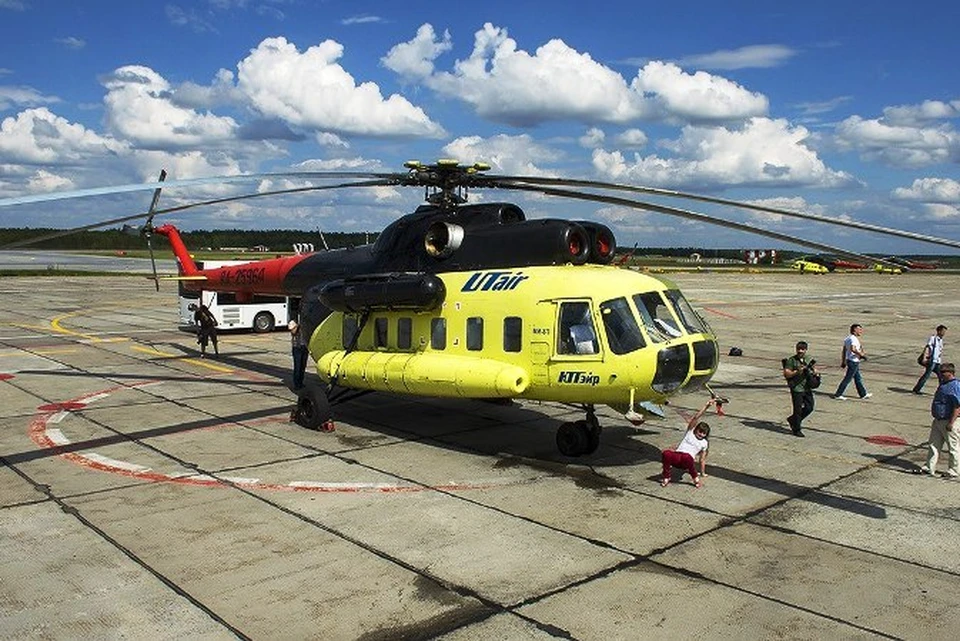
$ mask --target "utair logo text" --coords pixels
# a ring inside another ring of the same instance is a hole
[[[559,371],[558,383],[595,386],[599,384],[600,380],[600,376],[587,371]]]
[[[468,279],[461,289],[462,292],[483,291],[500,291],[513,290],[523,281],[527,280],[529,276],[525,275],[521,272],[501,271],[483,271],[473,273]]]

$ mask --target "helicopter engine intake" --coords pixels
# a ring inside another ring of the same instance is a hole
[[[460,246],[464,237],[464,229],[459,225],[438,221],[428,227],[424,242],[424,247],[428,255],[437,258],[445,258],[453,254]]]

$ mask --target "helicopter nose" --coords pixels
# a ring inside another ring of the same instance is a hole
[[[695,391],[702,388],[714,376],[719,360],[719,348],[715,337],[708,335],[693,341],[675,344],[664,348],[658,352],[656,372],[651,386],[654,390],[663,394],[671,394],[677,392],[682,387],[685,392]]]

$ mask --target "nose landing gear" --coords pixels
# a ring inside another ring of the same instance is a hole
[[[577,457],[594,453],[598,448],[602,429],[591,405],[586,408],[586,419],[573,422],[565,422],[558,428],[556,439],[557,447],[562,454],[569,457]]]

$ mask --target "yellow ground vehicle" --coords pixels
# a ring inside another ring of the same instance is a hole
[[[823,274],[828,273],[829,269],[824,265],[814,262],[802,259],[794,260],[791,266],[793,269],[797,270],[801,273],[808,273]]]

